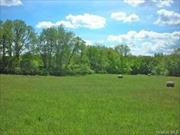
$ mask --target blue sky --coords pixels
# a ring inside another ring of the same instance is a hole
[[[46,28],[63,24],[67,30],[73,31],[76,35],[81,37],[89,44],[100,43],[104,45],[113,47],[118,44],[126,44],[130,47],[132,54],[137,55],[151,55],[158,52],[169,53],[175,48],[178,48],[180,43],[180,0],[0,0],[1,4],[0,11],[0,15],[2,20],[11,19],[19,19],[23,20],[28,24],[34,27],[37,32],[41,32],[42,28]]]

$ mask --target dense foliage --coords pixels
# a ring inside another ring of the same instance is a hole
[[[126,45],[118,45],[113,48],[106,47],[101,45],[92,46],[88,46],[81,38],[77,36],[73,33],[65,30],[62,26],[43,29],[41,33],[35,33],[34,29],[21,20],[7,20],[5,21],[0,21],[0,69],[1,73],[27,74],[34,75],[38,74],[41,75],[69,75],[80,74],[101,73],[112,73],[135,74],[146,74],[167,75],[180,76],[180,49],[175,50],[172,54],[168,55],[158,54],[153,55],[155,56],[134,56],[130,54],[130,48]]]

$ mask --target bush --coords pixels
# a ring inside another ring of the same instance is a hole
[[[21,70],[22,74],[29,74],[34,75],[39,73],[39,69],[38,64],[37,62],[33,60],[23,59],[20,63]]]
[[[21,74],[21,68],[19,67],[15,67],[14,72],[16,74]]]
[[[39,66],[40,67],[42,62],[41,61],[38,57],[34,56],[33,56],[30,54],[26,54],[22,56],[22,60],[20,61],[20,65],[22,74],[28,74],[33,75],[40,74],[40,70]]]
[[[39,73],[41,75],[45,76],[49,75],[49,73],[47,69],[41,69]]]
[[[69,65],[66,70],[66,73],[69,74],[74,75],[79,74],[83,75],[87,74],[91,74],[95,72],[94,71],[90,69],[91,68],[87,65],[81,65],[83,64],[79,65]]]

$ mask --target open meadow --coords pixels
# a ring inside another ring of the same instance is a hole
[[[32,76],[10,75],[0,75],[0,135],[29,135],[36,134],[41,135],[45,134],[52,135],[58,134],[59,135],[132,135],[134,134],[139,135],[151,135],[160,134],[164,132],[168,133],[173,132],[177,134],[179,133],[180,113],[180,78],[176,77],[153,76],[137,75],[126,75],[121,79],[114,75],[93,74],[95,75],[58,77],[48,76]],[[166,80],[172,80],[176,83],[174,88],[166,88]]]

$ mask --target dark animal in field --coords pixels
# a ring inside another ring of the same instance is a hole
[[[175,87],[175,83],[172,81],[167,81],[166,84],[167,87]]]

